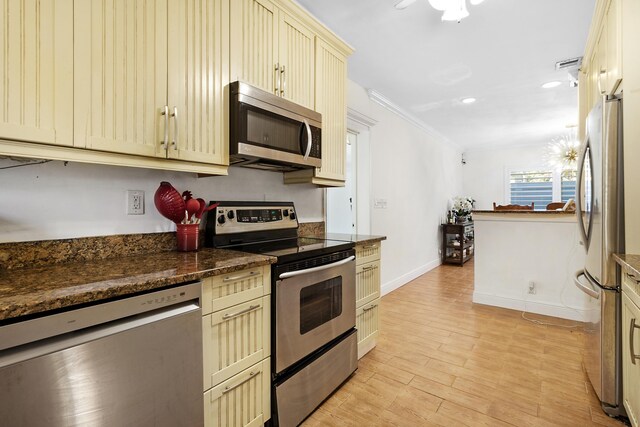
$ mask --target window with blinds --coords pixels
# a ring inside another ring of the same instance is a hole
[[[562,202],[566,202],[570,199],[575,199],[576,188],[577,174],[577,170],[564,170],[561,175],[561,198]]]
[[[553,201],[553,171],[515,171],[510,173],[510,203],[520,205],[530,205],[533,201],[535,210],[545,210],[547,205]]]

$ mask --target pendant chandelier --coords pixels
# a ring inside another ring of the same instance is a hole
[[[459,23],[461,20],[469,16],[469,14],[466,3],[466,0],[428,0],[430,5],[435,9],[443,12],[442,21],[455,21]],[[469,0],[471,5],[476,5],[482,3],[483,0]]]

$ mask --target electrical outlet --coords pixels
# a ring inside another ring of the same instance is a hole
[[[127,190],[127,215],[144,215],[144,191],[140,190]]]
[[[536,286],[535,282],[531,281],[529,282],[528,293],[531,294],[536,294]]]

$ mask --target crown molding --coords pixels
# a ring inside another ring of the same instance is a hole
[[[420,129],[437,141],[449,146],[452,146],[457,149],[462,150],[462,147],[458,144],[450,140],[446,137],[435,130],[424,122],[402,108],[378,92],[372,89],[366,89],[368,95],[370,99],[394,113]]]
[[[347,118],[361,125],[368,127],[368,128],[372,127],[379,122],[375,119],[357,111],[347,106]]]

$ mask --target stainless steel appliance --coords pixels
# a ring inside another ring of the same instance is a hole
[[[279,260],[272,267],[272,421],[274,425],[295,426],[301,422],[357,369],[357,341],[355,327],[355,254],[353,242],[297,238],[298,221],[293,203],[257,202],[220,202],[218,208],[208,213],[206,225],[206,245],[274,256]]]
[[[200,298],[200,283],[195,283],[9,324],[0,327],[0,424],[10,426],[66,426],[203,426],[202,361],[202,340]]]
[[[280,97],[239,81],[229,84],[230,100],[230,164],[235,165],[270,170],[290,171],[321,166],[321,114]]]
[[[612,253],[624,253],[624,220],[622,152],[622,99],[618,97],[602,98],[589,114],[587,121],[585,142],[582,148],[578,169],[578,188],[576,196],[577,217],[582,243],[586,250],[586,261],[584,270],[577,272],[574,281],[576,286],[589,296],[588,318],[585,328],[585,345],[583,360],[586,371],[605,412],[612,416],[623,415],[621,372],[621,302],[620,283]]]

